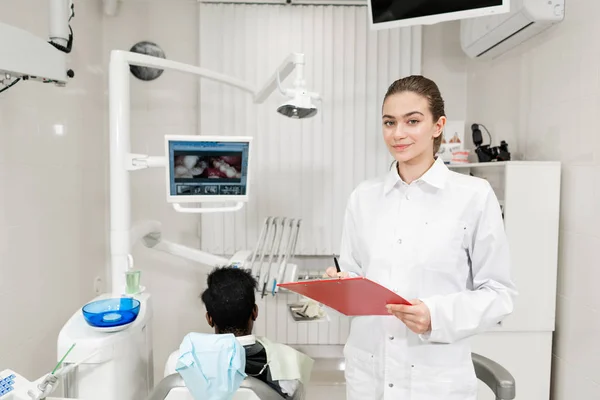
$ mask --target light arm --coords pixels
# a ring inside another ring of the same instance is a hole
[[[153,68],[157,68],[177,71],[203,77],[222,83],[229,85],[254,94],[255,90],[254,86],[250,85],[243,81],[232,77],[203,68],[179,62],[132,52],[118,51],[113,51],[111,55],[118,62],[122,60],[125,64]]]
[[[279,84],[287,78],[296,67],[297,69],[297,81],[295,85],[303,82],[304,54],[292,53],[285,59],[275,72],[261,89],[254,94],[254,103],[262,103],[278,88]]]
[[[48,16],[49,22],[49,41],[38,37],[28,31],[0,22],[0,91],[13,84],[19,79],[24,78],[32,80],[45,82],[49,81],[61,85],[67,82],[66,50],[70,42],[71,33],[69,28],[70,8],[72,4],[72,0],[48,0],[49,12]]]
[[[214,266],[229,265],[229,260],[225,258],[213,255],[203,251],[167,241],[162,241],[161,230],[162,224],[158,221],[147,220],[135,223],[132,227],[130,234],[130,242],[133,246],[139,239],[148,248],[165,252],[178,257],[203,264],[209,266]]]
[[[142,242],[146,247],[163,252],[191,261],[212,267],[229,265],[229,259],[221,257],[196,249],[191,248],[186,246],[167,241],[162,240],[160,231],[154,231],[142,237]]]
[[[292,53],[286,58],[258,92],[254,87],[241,80],[203,68],[190,65],[165,59],[153,57],[137,53],[127,52],[119,52],[121,57],[125,57],[128,64],[146,67],[168,69],[196,75],[203,77],[241,89],[252,94],[254,103],[263,103],[278,87],[279,83],[286,79],[295,68],[297,70],[295,83],[294,86],[304,86],[304,55],[299,53]]]
[[[38,37],[29,32],[7,24],[0,22],[0,90],[3,88],[2,81],[6,74],[13,78],[21,78],[27,76],[31,80],[43,81],[48,80],[60,83],[65,83],[67,79],[66,60],[66,54],[60,51],[55,48],[45,40]]]
[[[54,43],[66,48],[69,41],[70,34],[69,27],[70,7],[73,1],[69,0],[49,0],[49,40]]]
[[[217,82],[223,83],[251,93],[255,102],[264,101],[277,87],[277,82],[288,76],[295,67],[300,66],[297,73],[295,95],[302,89],[301,97],[308,96],[299,85],[304,84],[302,79],[304,58],[303,54],[294,54],[288,57],[274,75],[261,90],[257,91],[254,86],[238,79],[203,68],[170,60],[122,50],[112,50],[109,67],[110,165],[110,207],[111,211],[110,238],[112,273],[112,290],[116,292],[125,286],[125,273],[128,267],[128,258],[133,244],[131,234],[131,189],[129,183],[129,171],[142,168],[164,166],[164,159],[157,157],[153,158],[131,153],[130,146],[130,65],[176,71],[207,78]],[[228,263],[228,260],[182,246],[160,242],[158,238],[154,244],[156,249],[166,251],[184,258],[210,265]],[[183,208],[176,210],[182,212],[199,212],[232,211],[238,210],[241,205],[237,204],[226,210],[220,210],[212,208],[198,208],[199,211]],[[4,67],[5,59],[2,44],[11,45],[8,36],[0,35],[0,73]],[[142,231],[134,233],[134,237],[146,239]],[[294,106],[297,110],[305,106],[305,102]],[[310,108],[305,114],[316,114]],[[4,25],[0,22],[0,34]],[[12,49],[19,49],[12,44]]]
[[[210,267],[225,266],[229,265],[229,259],[211,254],[203,251],[167,241],[161,241],[156,243],[152,248],[187,260],[196,262]]]

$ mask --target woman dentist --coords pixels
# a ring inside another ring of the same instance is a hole
[[[346,210],[340,254],[341,273],[337,273],[335,267],[328,268],[327,274],[333,277],[364,276],[385,286],[411,301],[412,306],[388,305],[389,316],[354,317],[345,348],[347,400],[476,400],[477,382],[471,357],[469,337],[493,327],[512,312],[516,289],[510,278],[510,257],[499,204],[490,184],[482,179],[452,172],[435,155],[440,146],[446,120],[443,100],[436,83],[421,76],[412,76],[393,82],[384,97],[382,119],[384,140],[395,161],[389,173],[378,179],[363,182],[351,193]]]

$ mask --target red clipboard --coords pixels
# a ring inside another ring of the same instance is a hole
[[[336,279],[338,278],[304,281],[278,284],[278,286],[312,299],[347,316],[364,316],[389,315],[385,305],[390,304],[400,304],[411,305],[409,302],[392,291],[364,277]]]

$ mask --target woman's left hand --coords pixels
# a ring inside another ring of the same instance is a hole
[[[399,319],[412,331],[417,334],[425,334],[431,330],[431,320],[430,311],[426,304],[419,300],[416,299],[409,302],[413,305],[387,305],[388,312]]]

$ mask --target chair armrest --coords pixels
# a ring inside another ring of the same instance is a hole
[[[491,389],[498,400],[511,400],[515,399],[516,394],[514,377],[504,367],[492,360],[478,354],[472,352],[472,360],[474,365],[477,378],[486,384]]]
[[[149,395],[146,400],[164,400],[168,395],[171,390],[177,388],[181,387],[185,387],[185,383],[179,374],[175,373],[167,376],[160,381],[154,388]]]

